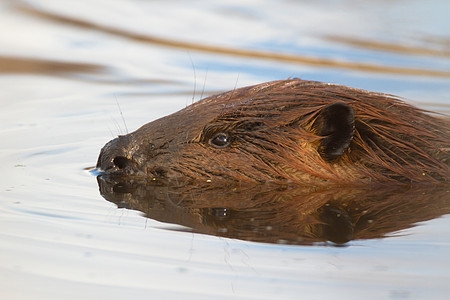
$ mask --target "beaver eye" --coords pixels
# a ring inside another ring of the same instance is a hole
[[[220,133],[216,133],[209,141],[210,142],[208,143],[216,148],[220,148],[219,149],[227,147],[231,143],[231,139],[229,134],[228,133],[218,132]]]

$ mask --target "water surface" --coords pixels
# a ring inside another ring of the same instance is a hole
[[[404,225],[385,228],[382,234],[356,237],[341,247],[326,241],[289,245],[288,237],[278,234],[271,240],[229,237],[223,229],[220,235],[206,227],[188,230],[194,224],[144,217],[149,211],[121,208],[101,196],[96,178],[85,169],[94,166],[101,146],[116,136],[136,129],[145,123],[173,112],[204,96],[246,85],[292,77],[336,83],[398,95],[421,107],[449,114],[450,82],[448,1],[287,1],[191,1],[188,5],[181,1],[133,1],[117,0],[69,1],[23,0],[1,2],[0,7],[0,139],[0,223],[0,291],[4,299],[122,299],[126,298],[251,299],[340,299],[446,299],[450,291],[450,238],[449,195],[441,191],[438,200],[431,202],[428,196],[392,209],[401,209],[409,219]]]

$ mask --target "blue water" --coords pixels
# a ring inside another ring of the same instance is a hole
[[[314,246],[295,246],[259,243],[166,229],[181,229],[178,224],[166,224],[147,218],[139,211],[120,209],[100,196],[95,176],[85,169],[95,165],[101,147],[110,139],[177,110],[205,95],[265,81],[292,77],[329,82],[398,95],[421,107],[450,113],[450,82],[448,1],[302,1],[193,1],[188,4],[178,1],[99,0],[87,1],[22,0],[1,2],[0,7],[0,58],[6,58],[0,62],[0,166],[0,290],[2,299],[142,299],[300,299],[447,299],[450,292],[450,219],[448,214],[380,239],[351,241],[344,247],[322,244]],[[227,48],[280,53],[356,63],[447,72],[440,75],[419,75],[338,68],[328,65],[319,66],[268,59],[246,57],[158,45],[49,18],[46,13],[134,33],[201,45],[210,45]],[[330,40],[330,35],[440,51],[445,55],[410,54],[359,47]],[[59,73],[42,61],[93,64],[102,67],[100,71],[70,68]],[[15,63],[12,70],[7,63],[9,57],[35,60],[21,68]]]

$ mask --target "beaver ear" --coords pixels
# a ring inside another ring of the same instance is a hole
[[[317,118],[313,123],[313,127],[318,134],[324,137],[321,142],[317,150],[324,160],[329,161],[333,160],[341,156],[348,148],[353,137],[355,128],[354,123],[354,110],[347,104],[338,102],[327,106],[321,110]]]

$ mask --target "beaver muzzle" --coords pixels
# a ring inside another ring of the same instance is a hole
[[[107,143],[101,150],[97,163],[96,168],[100,171],[106,174],[123,175],[146,175],[144,171],[140,167],[137,161],[133,158],[133,154],[132,145],[131,141],[130,136],[126,135],[127,136],[120,136]]]

